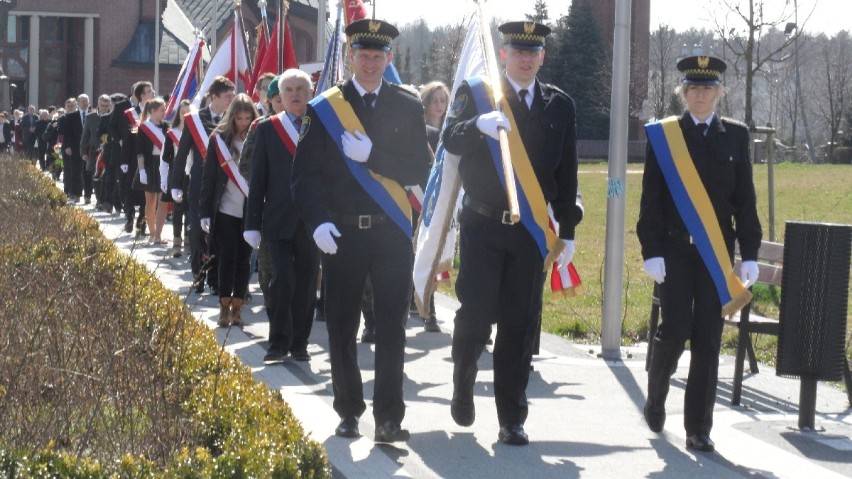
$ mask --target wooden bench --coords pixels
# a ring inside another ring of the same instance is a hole
[[[733,381],[732,404],[739,405],[741,399],[745,357],[748,356],[750,372],[755,374],[759,372],[759,367],[756,359],[751,334],[768,334],[777,336],[779,329],[779,320],[775,318],[768,318],[752,313],[752,303],[749,303],[740,313],[730,318],[725,318],[725,324],[739,328],[735,361],[735,371]],[[758,252],[758,261],[759,275],[757,283],[778,287],[781,286],[783,270],[783,244],[763,241]],[[655,282],[653,292],[650,319],[648,345],[645,370],[649,369],[651,355],[653,351],[653,340],[658,326],[660,315],[659,287]],[[850,405],[852,405],[852,375],[847,362],[844,372],[844,378],[847,388],[847,394]],[[741,259],[737,248],[735,260],[735,272],[739,275]]]

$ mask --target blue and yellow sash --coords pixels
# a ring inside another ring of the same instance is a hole
[[[397,226],[411,239],[412,235],[412,215],[407,195],[403,187],[393,180],[382,176],[371,171],[363,164],[346,157],[343,151],[341,137],[345,131],[366,133],[366,131],[349,103],[344,99],[342,91],[338,86],[327,90],[313,99],[310,103],[322,123],[344,157],[347,166],[352,174],[363,188]]]
[[[703,260],[715,285],[722,305],[722,312],[725,316],[734,314],[748,304],[752,296],[735,275],[721,229],[710,199],[690,155],[677,117],[671,116],[660,121],[646,124],[646,133],[679,213]]]
[[[557,236],[549,227],[549,218],[545,198],[521,138],[509,104],[504,97],[501,101],[502,110],[509,120],[512,129],[508,133],[512,165],[515,172],[521,223],[532,236],[536,243],[546,266],[551,264],[558,256],[563,245]],[[466,79],[472,91],[473,99],[479,113],[484,114],[495,110],[490,89],[481,77]],[[503,171],[499,142],[488,136],[486,139],[492,159],[503,187],[506,188],[506,181]]]

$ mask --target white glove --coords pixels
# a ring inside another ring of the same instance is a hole
[[[183,198],[183,191],[180,189],[172,189],[171,191],[171,195],[174,200],[179,203],[182,202]]]
[[[562,239],[564,246],[562,251],[557,259],[557,266],[560,268],[568,264],[572,261],[575,250],[575,245],[574,240],[570,240]]]
[[[148,184],[148,181],[147,174],[144,168],[143,169],[139,169],[139,179],[141,184],[146,185]]]
[[[129,169],[129,165],[125,164],[121,164],[120,167],[121,171],[126,174],[127,173]]]
[[[656,283],[661,284],[663,283],[666,275],[665,266],[665,262],[663,257],[653,257],[644,262],[644,272],[653,279]]]
[[[333,237],[340,237],[341,235],[333,223],[329,222],[326,222],[317,227],[313,234],[313,238],[317,246],[323,253],[330,254],[335,254],[337,250],[337,245]]]
[[[746,289],[755,284],[758,278],[759,274],[759,268],[757,262],[753,261],[742,261],[741,268],[740,279]]]
[[[483,133],[496,140],[499,140],[498,129],[502,128],[508,131],[512,130],[510,124],[506,116],[501,112],[497,111],[493,111],[477,117],[476,124],[477,128]]]
[[[159,168],[160,180],[160,185],[162,193],[168,193],[169,189],[168,188],[169,164],[162,160],[160,160]]]
[[[204,232],[208,233],[210,232],[211,224],[211,219],[209,218],[201,218],[200,220],[200,224],[201,228]]]
[[[256,230],[248,230],[243,232],[243,236],[244,240],[253,248],[257,249],[261,242],[261,232]]]
[[[359,163],[366,163],[369,157],[372,147],[372,143],[368,136],[356,130],[354,134],[347,131],[342,135],[341,139],[344,153],[346,156]]]

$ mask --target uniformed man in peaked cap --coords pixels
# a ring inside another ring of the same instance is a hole
[[[405,411],[402,388],[405,335],[404,323],[408,316],[413,262],[410,210],[402,187],[419,183],[428,173],[431,155],[426,136],[423,107],[416,95],[398,86],[383,81],[382,76],[392,59],[391,42],[399,33],[395,26],[379,20],[359,20],[345,28],[350,45],[351,80],[318,95],[310,104],[304,120],[292,172],[291,187],[296,206],[322,252],[326,324],[328,331],[335,409],[341,419],[335,434],[344,437],[359,437],[359,418],[366,408],[357,357],[356,336],[360,322],[360,305],[367,275],[371,279],[374,297],[375,329],[375,381],[373,407],[376,442],[389,442],[408,439],[408,432],[400,428]]]
[[[711,227],[721,232],[718,248],[722,250],[716,257],[733,259],[735,240],[739,243],[743,263],[740,278],[746,289],[756,281],[758,273],[756,261],[762,233],[756,209],[756,199],[749,156],[749,134],[744,124],[717,116],[715,107],[722,94],[721,77],[727,66],[722,60],[708,56],[690,56],[679,61],[677,67],[684,75],[680,91],[687,110],[680,118],[673,117],[646,125],[649,141],[646,157],[637,233],[641,246],[645,272],[658,284],[662,318],[654,338],[648,374],[648,395],[643,414],[651,431],[661,432],[666,420],[665,405],[670,378],[676,369],[686,341],[690,341],[691,357],[685,395],[684,422],[687,437],[686,448],[712,452],[715,446],[709,435],[712,427],[723,322],[721,296],[709,271],[722,268],[720,260],[713,265],[699,248],[708,249],[695,238],[708,237]],[[709,221],[690,221],[689,212],[683,209],[700,189],[705,191],[710,203],[706,209],[716,213]],[[694,167],[700,182],[690,182],[679,176],[677,162]],[[681,193],[685,186],[693,185],[687,198]],[[671,147],[685,142],[686,150]]]
[[[509,22],[498,27],[504,42],[499,54],[506,68],[500,86],[508,108],[496,112],[490,105],[490,88],[479,78],[466,79],[455,95],[443,135],[445,150],[461,156],[459,171],[465,191],[461,215],[460,266],[456,291],[462,307],[456,312],[452,351],[454,365],[451,415],[458,425],[471,426],[475,418],[473,391],[478,370],[477,362],[490,336],[492,323],[498,324],[494,346],[494,392],[499,423],[498,439],[505,444],[524,445],[530,442],[524,428],[528,413],[526,390],[543,294],[545,259],[551,249],[563,251],[558,261],[568,264],[573,256],[575,227],[583,215],[576,205],[577,185],[577,157],[574,101],[555,86],[540,82],[536,76],[544,59],[545,38],[551,32],[547,26],[532,22]],[[494,149],[500,128],[510,130],[509,142],[513,144],[512,162],[517,172],[524,162],[534,174],[519,192],[545,212],[549,203],[559,224],[559,238],[553,237],[550,245],[538,240],[547,236],[530,214],[514,225],[510,220],[506,190],[501,179],[499,148]]]

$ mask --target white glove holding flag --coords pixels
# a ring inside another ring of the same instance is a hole
[[[740,279],[746,289],[755,284],[758,278],[759,274],[759,268],[757,262],[753,261],[743,261],[741,265],[741,270]]]
[[[368,136],[356,130],[354,134],[347,131],[343,134],[341,138],[344,154],[354,161],[361,163],[366,163],[372,150],[372,143]]]
[[[243,232],[243,238],[252,248],[257,249],[261,242],[261,232],[256,230],[248,230]]]
[[[168,193],[169,189],[168,188],[169,164],[162,160],[160,160],[159,167],[160,183],[161,191],[164,193]]]
[[[174,200],[179,203],[182,202],[183,198],[183,191],[180,189],[172,189],[171,191],[171,195]]]
[[[575,250],[575,245],[574,240],[570,240],[562,239],[564,247],[557,259],[557,267],[561,268],[568,265],[572,261]]]
[[[147,175],[145,169],[139,169],[139,179],[141,184],[146,185],[148,184],[148,180]]]
[[[200,221],[200,226],[203,231],[207,233],[209,233],[211,228],[211,219],[209,218],[201,218]]]
[[[326,222],[317,227],[313,234],[313,238],[318,248],[325,254],[335,254],[338,248],[334,238],[342,236],[333,223],[329,222]]]
[[[507,131],[511,131],[511,126],[506,116],[501,112],[497,111],[493,111],[477,117],[476,124],[477,128],[484,134],[498,141],[499,139],[498,129],[502,128]]]
[[[125,164],[121,164],[120,167],[121,171],[126,174],[127,173],[129,169],[129,165]]]
[[[661,284],[664,282],[666,274],[665,267],[665,262],[663,257],[653,257],[644,262],[644,272],[653,279],[656,283]]]

